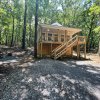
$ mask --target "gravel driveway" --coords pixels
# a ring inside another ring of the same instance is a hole
[[[97,65],[89,63],[86,63],[89,61],[83,61],[67,60],[61,61],[49,59],[41,59],[43,60],[39,60],[34,63],[29,63],[28,65],[30,66],[27,68],[17,68],[13,70],[14,69],[8,69],[7,73],[0,73],[0,78],[2,74],[6,78],[1,78],[0,83],[0,95],[1,99],[0,100],[100,100],[100,69],[99,64]]]

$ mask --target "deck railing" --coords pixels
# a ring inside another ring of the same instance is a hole
[[[86,37],[84,36],[76,36],[78,35],[75,36],[68,41],[65,42],[56,48],[52,51],[52,56],[53,54],[55,59],[56,59],[63,55],[64,54],[65,54],[68,49],[72,47],[81,43],[82,44],[86,43]]]
[[[56,48],[52,51],[52,55],[55,55],[62,50],[64,50],[64,49],[68,47],[66,46],[68,46],[76,40],[78,40],[78,36],[77,35],[71,39],[68,41],[67,41]]]
[[[86,43],[86,36],[78,36],[78,40],[79,44]]]

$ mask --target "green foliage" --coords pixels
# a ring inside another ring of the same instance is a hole
[[[96,33],[100,33],[100,26],[99,26],[94,29],[94,30]]]
[[[88,42],[91,44],[88,44],[95,48],[98,44],[99,39],[97,39],[100,33],[100,0],[39,0],[39,13],[38,11],[39,19],[39,23],[41,23],[50,24],[54,22],[58,22],[63,25],[67,27],[75,27],[80,28],[84,31],[82,33],[87,35],[88,37]],[[1,0],[0,3],[0,33],[2,38],[0,41],[4,44],[6,40],[8,40],[8,45],[10,44],[12,31],[13,27],[13,16],[14,18],[14,37],[15,45],[16,45],[20,46],[22,37],[23,24],[24,16],[24,1],[26,0]],[[27,46],[33,46],[34,32],[34,27],[35,9],[35,4],[36,0],[27,0],[27,31],[26,38]],[[6,39],[7,37],[8,39]]]
[[[95,4],[93,5],[92,5],[90,9],[90,13],[93,13],[97,15],[98,14],[100,14],[100,6],[98,6]]]

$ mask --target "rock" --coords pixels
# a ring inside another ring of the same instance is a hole
[[[0,50],[0,59],[4,58],[3,57],[3,54]]]
[[[8,53],[7,56],[12,56],[12,53]]]
[[[2,53],[1,55],[0,53],[0,59],[4,58],[3,57]]]

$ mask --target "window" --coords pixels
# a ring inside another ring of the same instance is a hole
[[[61,35],[61,42],[64,42],[64,35]]]
[[[54,42],[58,42],[58,34],[54,34]]]
[[[42,40],[45,41],[46,40],[45,33],[42,33]]]
[[[48,33],[48,41],[52,41],[52,33]]]

